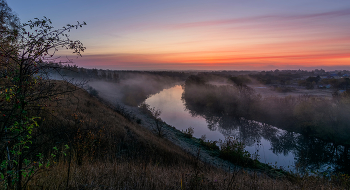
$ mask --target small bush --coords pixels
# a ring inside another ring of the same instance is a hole
[[[200,144],[210,150],[219,150],[219,148],[216,143],[218,142],[216,141],[211,141],[207,140],[209,141],[203,141],[201,138],[200,140]]]
[[[230,162],[245,166],[254,167],[255,165],[255,161],[251,159],[251,155],[248,151],[244,150],[245,146],[245,145],[232,137],[227,137],[224,142],[221,143],[221,147],[220,154],[219,156],[223,159],[230,161]]]
[[[98,91],[90,86],[88,86],[87,89],[88,92],[91,96],[98,97],[98,93],[99,95]]]
[[[194,128],[190,127],[184,131],[182,131],[185,136],[185,137],[190,138],[192,138],[194,132]]]
[[[275,86],[273,90],[280,93],[281,93],[291,92],[295,89],[291,87],[279,86]]]
[[[201,136],[200,140],[200,144],[210,150],[217,150],[221,149],[217,146],[217,143],[216,145],[217,141],[206,141],[206,136],[205,134]]]
[[[142,103],[138,106],[144,113],[149,113],[150,106],[144,102]]]

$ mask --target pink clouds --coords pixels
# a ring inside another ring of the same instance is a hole
[[[272,22],[288,22],[297,20],[312,21],[316,21],[317,18],[319,21],[323,21],[326,19],[333,19],[336,17],[343,17],[350,16],[350,9],[344,9],[340,10],[337,10],[325,12],[306,14],[283,14],[267,15],[248,17],[243,18],[221,19],[214,20],[208,21],[201,21],[195,22],[167,24],[161,23],[146,23],[138,25],[129,26],[129,29],[167,29],[171,30],[178,29],[185,29],[189,28],[206,27],[224,25],[247,24],[247,23]]]

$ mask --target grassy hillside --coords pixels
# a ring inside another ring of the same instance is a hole
[[[294,176],[275,178],[271,178],[264,174],[252,171],[248,172],[240,169],[229,173],[207,165],[199,161],[198,157],[190,155],[164,138],[159,137],[148,130],[125,118],[108,106],[88,94],[85,90],[60,82],[60,88],[78,89],[71,93],[58,96],[55,103],[47,102],[40,113],[41,119],[39,123],[40,127],[35,132],[33,142],[36,147],[35,151],[45,154],[52,164],[48,167],[41,167],[27,185],[28,189],[156,189],[292,189],[312,189],[349,188],[346,178],[348,176],[337,176],[332,181],[322,177]],[[53,152],[52,147],[63,147],[67,144],[70,148],[66,151],[66,157],[62,154],[54,158],[48,156]]]

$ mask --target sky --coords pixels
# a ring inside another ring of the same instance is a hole
[[[84,21],[88,24],[82,28],[70,32],[70,38],[80,40],[87,48],[82,57],[73,60],[75,64],[81,67],[117,70],[253,70],[298,69],[308,70],[315,69],[336,70],[350,69],[350,0],[207,0],[93,0],[7,0],[8,5],[16,12],[22,23],[45,16],[51,19],[55,28],[59,28],[69,23],[74,24],[78,21]]]

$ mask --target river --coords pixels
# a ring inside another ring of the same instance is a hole
[[[331,143],[326,142],[313,138],[307,138],[299,134],[285,131],[276,127],[253,121],[247,120],[243,118],[238,121],[234,121],[226,118],[225,124],[216,122],[211,118],[200,116],[196,116],[187,109],[182,99],[183,89],[181,85],[176,86],[162,91],[149,97],[145,102],[152,107],[161,110],[160,118],[168,124],[173,126],[180,130],[185,130],[191,127],[194,129],[193,137],[200,138],[205,135],[207,140],[215,141],[224,140],[226,137],[231,136],[245,143],[247,151],[258,156],[260,162],[269,164],[276,167],[294,171],[307,170],[330,171],[342,171],[348,168],[347,162],[348,154],[342,159],[342,148]]]

